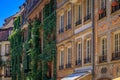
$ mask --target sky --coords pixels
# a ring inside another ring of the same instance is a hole
[[[5,19],[13,15],[17,12],[19,11],[19,6],[20,6],[26,1],[24,0],[0,0],[0,26],[1,28],[4,22],[4,18]]]

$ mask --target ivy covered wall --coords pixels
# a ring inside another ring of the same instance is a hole
[[[27,36],[27,40],[25,41],[23,41],[23,36],[24,38],[23,32],[20,27],[20,17],[16,18],[14,22],[14,28],[11,36],[10,37],[11,48],[12,62],[11,61],[12,67],[12,80],[48,80],[53,79],[51,80],[56,80],[56,11],[55,13],[56,5],[56,0],[50,0],[50,3],[46,4],[43,10],[43,22],[41,23],[38,18],[36,18],[32,21],[34,22],[30,22],[27,28],[28,28]],[[19,66],[22,65],[23,65],[23,67]],[[22,59],[22,64],[21,62]]]

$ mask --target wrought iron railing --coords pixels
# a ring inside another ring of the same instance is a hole
[[[107,62],[107,55],[101,55],[103,56],[99,56],[99,63]]]

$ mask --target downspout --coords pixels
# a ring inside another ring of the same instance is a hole
[[[92,7],[90,8],[92,8],[92,12],[91,16],[92,20],[92,80],[96,80],[94,79],[95,75],[95,70],[94,72],[95,68],[95,29],[94,20],[95,22],[94,17],[94,7],[95,9],[94,4],[94,0],[92,0],[91,3],[92,3]]]

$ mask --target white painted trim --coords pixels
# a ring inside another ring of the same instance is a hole
[[[87,24],[82,26],[83,27],[81,27],[77,29],[75,29],[74,33],[76,34],[82,32],[82,31],[91,27],[92,27],[92,22],[91,22]]]

